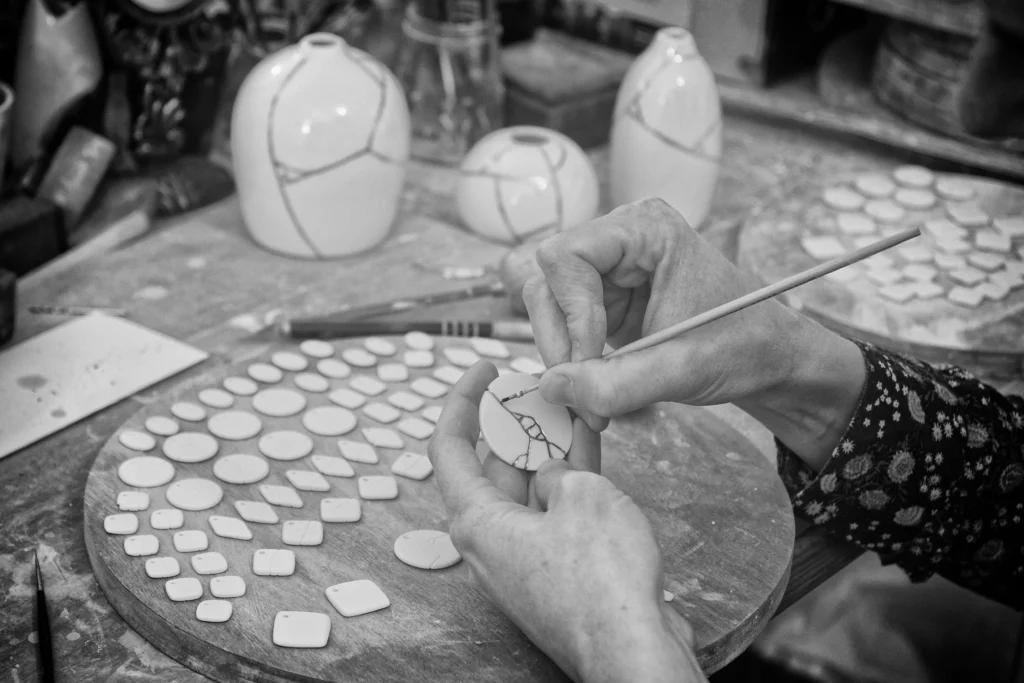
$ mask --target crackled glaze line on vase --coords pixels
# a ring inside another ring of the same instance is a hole
[[[613,203],[618,206],[651,196],[659,196],[679,211],[693,227],[698,227],[708,214],[717,178],[722,144],[722,126],[719,96],[712,72],[698,52],[692,36],[682,28],[668,28],[660,30],[651,45],[632,65],[619,90],[611,138],[611,190]]]
[[[233,113],[231,142],[234,166],[243,215],[251,236],[266,248],[292,256],[326,258],[356,254],[372,248],[385,239],[397,212],[409,151],[409,119],[404,96],[396,80],[382,64],[331,34],[314,34],[264,60],[249,74],[239,93]]]
[[[596,216],[599,202],[599,186],[596,173],[585,152],[572,140],[554,130],[532,126],[515,126],[490,133],[477,143],[463,161],[456,195],[461,217],[468,227],[484,237],[508,243],[516,243],[583,223]]]

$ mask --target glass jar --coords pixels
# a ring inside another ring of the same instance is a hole
[[[481,11],[467,21],[444,21],[425,17],[414,1],[407,9],[403,26],[405,40],[399,52],[395,72],[407,96],[412,128],[411,156],[419,160],[456,166],[475,142],[488,133],[503,126],[504,89],[499,50],[500,27],[493,12]]]

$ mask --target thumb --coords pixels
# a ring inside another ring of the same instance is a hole
[[[546,371],[540,380],[540,393],[547,402],[604,417],[612,417],[628,413],[659,401],[668,400],[679,392],[674,390],[674,384],[678,382],[669,359],[659,358],[658,348],[654,347],[608,359],[598,359],[558,365]]]
[[[541,510],[545,512],[565,476],[575,472],[565,460],[549,460],[538,469],[531,481],[537,501]]]

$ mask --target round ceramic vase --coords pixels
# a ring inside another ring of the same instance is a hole
[[[693,37],[684,29],[673,27],[660,30],[646,51],[639,56],[627,73],[618,93],[611,136],[611,200],[617,206],[648,197],[660,197],[680,212],[692,227],[697,228],[707,217],[717,179],[722,145],[722,122],[719,96],[713,73],[698,51]]]
[[[597,175],[585,152],[571,139],[556,131],[536,126],[515,126],[492,132],[476,143],[461,163],[459,180],[456,196],[460,214],[467,227],[486,238],[506,243],[518,243],[531,238],[537,238],[592,220],[598,212],[599,190]]]
[[[405,97],[396,79],[381,63],[332,34],[311,34],[295,44],[262,60],[245,79],[234,105],[231,132],[232,163],[244,221],[254,240],[270,250],[297,257],[330,258],[356,254],[376,246],[387,237],[399,206],[409,152],[410,126]]]

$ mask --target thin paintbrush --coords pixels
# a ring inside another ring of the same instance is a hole
[[[43,582],[37,550],[35,554],[35,574],[37,586],[36,594],[37,602],[37,623],[38,649],[40,654],[41,674],[41,682],[46,683],[53,683],[55,665],[52,648],[50,624]]]
[[[886,238],[819,265],[743,296],[621,347],[603,356],[603,359],[609,359],[629,352],[642,350],[668,340],[770,298],[876,254],[918,236],[920,232],[920,228],[913,228]],[[503,403],[521,397],[538,389],[539,384],[501,399]]]

